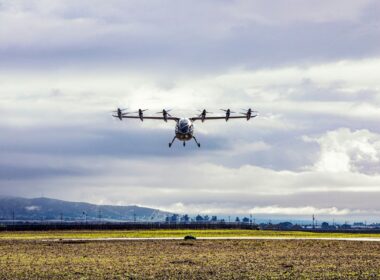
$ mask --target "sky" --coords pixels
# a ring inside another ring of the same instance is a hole
[[[24,0],[0,0],[0,195],[30,197],[46,197],[103,204],[140,205],[181,213],[217,215],[252,215],[256,217],[310,218],[314,213],[319,219],[380,222],[380,18],[380,2],[375,0],[303,0],[170,1]],[[239,112],[244,108],[254,108],[260,115],[249,122],[243,120],[195,122],[195,134],[202,146],[199,150],[192,141],[184,148],[177,141],[170,150],[168,144],[174,136],[174,122],[114,120],[109,112],[118,107],[150,109],[145,114],[154,114],[164,108],[171,108],[176,116],[191,117],[204,107],[218,116],[224,107]]]

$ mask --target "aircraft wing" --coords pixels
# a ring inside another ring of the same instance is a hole
[[[163,120],[165,121],[165,118],[163,117],[147,116],[143,116],[142,119],[146,119],[151,120]],[[122,118],[131,119],[141,119],[139,116],[124,116],[126,115],[122,116]],[[179,122],[179,118],[177,117],[169,117],[169,115],[166,119],[167,120],[173,120],[177,122],[178,120]]]
[[[199,117],[195,117],[189,118],[193,121],[200,120],[205,120],[203,121],[210,120],[226,120],[226,118],[225,116],[222,116],[218,117],[204,117],[206,118]],[[247,119],[247,116],[231,116],[227,119]],[[253,118],[257,117],[257,115],[252,115],[251,118]]]

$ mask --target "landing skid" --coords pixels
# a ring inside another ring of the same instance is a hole
[[[174,136],[172,140],[169,144],[169,148],[171,148],[172,145],[176,138],[176,136]]]
[[[172,145],[176,139],[176,135],[175,138],[174,136],[172,140],[168,145],[170,149],[172,147]],[[199,149],[201,146],[201,145],[193,135],[193,138],[196,143]],[[183,147],[187,146],[186,145],[186,143],[184,140],[183,142]]]
[[[194,136],[193,135],[193,138],[196,143],[199,149],[201,146],[200,144]]]

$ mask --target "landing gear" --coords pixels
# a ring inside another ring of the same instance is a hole
[[[193,137],[193,138],[196,143],[198,147],[199,149],[201,145],[200,144],[194,136]]]
[[[169,147],[170,149],[172,145],[176,138],[176,136],[174,136],[174,137],[170,143],[169,142]]]
[[[184,148],[186,146],[186,142],[184,140],[183,145]]]

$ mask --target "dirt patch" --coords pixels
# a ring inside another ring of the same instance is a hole
[[[325,240],[199,240],[191,242],[168,240],[97,242],[76,242],[63,240],[51,242],[0,241],[0,279],[148,279],[311,279],[380,279],[380,242],[329,241]]]

